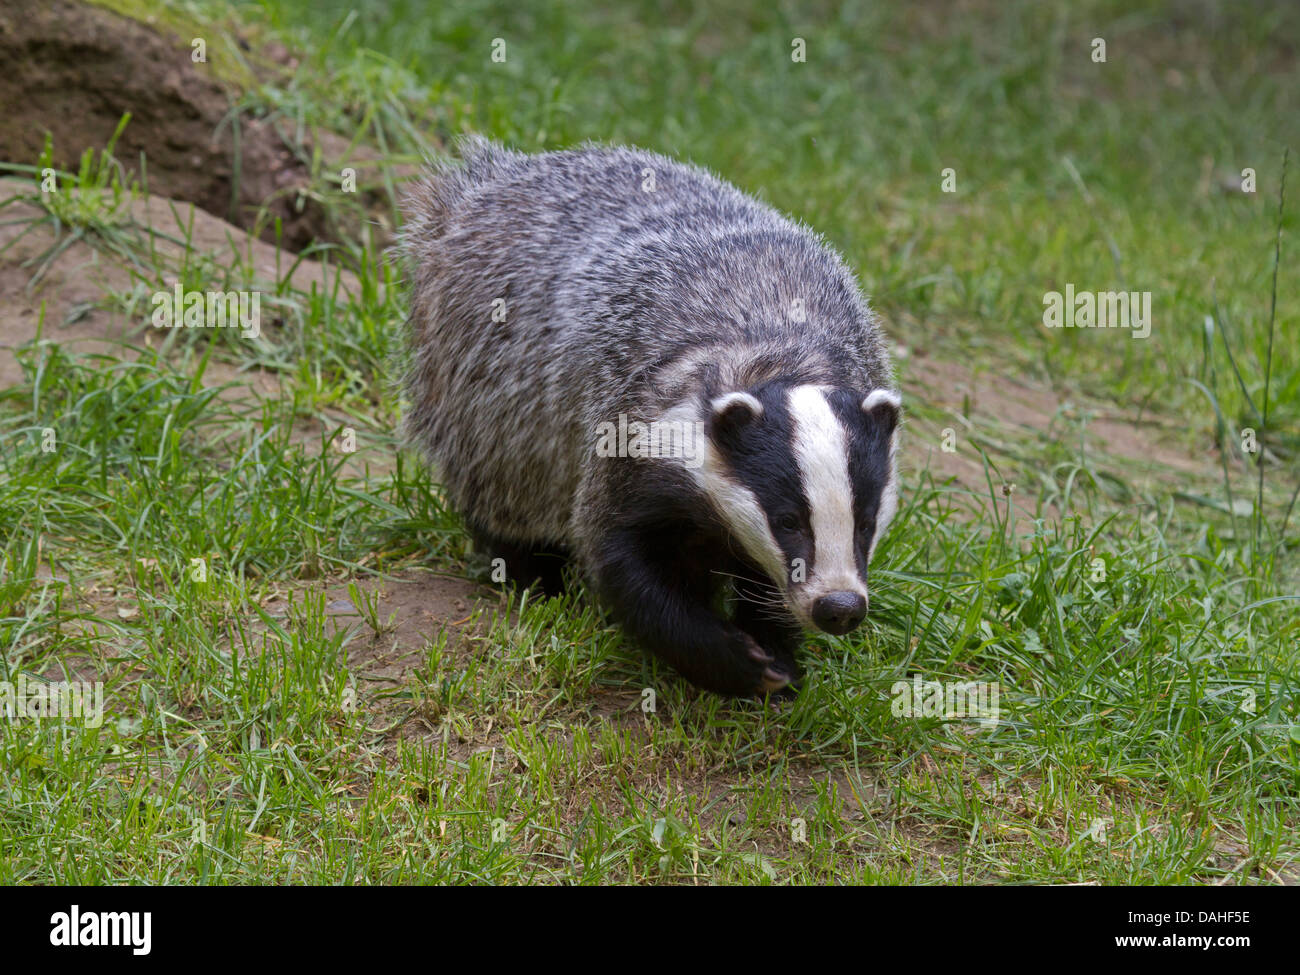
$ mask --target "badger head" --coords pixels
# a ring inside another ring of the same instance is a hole
[[[704,456],[694,475],[732,536],[782,593],[791,614],[806,627],[841,635],[856,628],[866,616],[868,600],[868,562],[897,505],[895,447],[901,401],[895,392],[881,388],[862,393],[828,386],[773,383],[745,391],[728,392],[708,398]]]

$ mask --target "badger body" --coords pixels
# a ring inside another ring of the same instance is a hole
[[[806,626],[846,633],[866,615],[868,559],[896,504],[895,450],[899,403],[879,329],[845,264],[814,234],[702,170],[642,150],[594,147],[529,156],[478,139],[461,142],[460,161],[432,166],[409,197],[403,244],[411,269],[407,435],[425,449],[478,546],[503,560],[513,581],[558,586],[560,559],[572,559],[632,638],[701,687],[733,696],[776,690],[798,678],[796,653]],[[733,589],[734,610],[723,608],[725,587]]]

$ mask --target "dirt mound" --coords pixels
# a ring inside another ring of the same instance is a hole
[[[230,110],[236,93],[191,59],[191,43],[123,16],[70,0],[0,0],[0,105],[0,160],[35,165],[49,136],[52,140],[55,166],[73,170],[85,148],[104,149],[125,112],[132,116],[113,153],[137,179],[144,159],[149,191],[158,195],[188,201],[245,229],[257,227],[263,240],[274,240],[274,217],[283,223],[283,245],[296,251],[316,240],[336,240],[354,228],[344,227],[306,191],[317,181],[308,162],[316,151],[334,175],[347,165],[360,169],[373,163],[373,153],[348,149],[347,141],[329,132],[305,132],[297,143],[274,123]],[[216,37],[209,37],[209,59],[216,56]],[[379,202],[375,196],[361,200],[362,206]]]

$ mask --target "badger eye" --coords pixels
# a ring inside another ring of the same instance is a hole
[[[790,532],[795,532],[801,529],[800,520],[795,514],[787,513],[778,517],[777,522],[777,527],[783,531]]]

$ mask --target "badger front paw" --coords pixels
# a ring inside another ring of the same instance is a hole
[[[760,695],[778,692],[788,688],[797,676],[793,663],[781,660],[774,654],[763,649],[753,637],[741,631],[745,653],[757,670],[757,682],[753,692]]]
[[[698,644],[692,651],[677,658],[676,668],[693,683],[708,690],[734,697],[762,696],[775,693],[785,693],[798,674],[794,668],[766,649],[751,634],[724,622],[716,631],[712,639]]]

